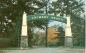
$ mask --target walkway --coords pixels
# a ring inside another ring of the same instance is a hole
[[[57,48],[37,48],[25,50],[4,50],[4,52],[0,52],[1,53],[85,53],[84,50],[85,49],[75,48],[66,48],[61,47]]]

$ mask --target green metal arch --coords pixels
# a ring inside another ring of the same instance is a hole
[[[28,21],[38,20],[43,19],[53,20],[61,22],[66,23],[66,21],[67,21],[65,17],[61,16],[49,15],[28,15],[27,18]]]

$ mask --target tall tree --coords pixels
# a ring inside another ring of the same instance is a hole
[[[58,15],[58,14],[63,15],[65,14],[66,16],[68,15],[72,16],[70,15],[75,14],[73,15],[77,14],[76,15],[81,13],[84,12],[83,6],[84,4],[84,2],[80,0],[81,1],[73,0],[57,0],[56,2],[52,2],[52,7],[50,7],[51,12],[50,10],[50,12],[55,14]]]
[[[44,3],[38,0],[0,0],[0,34],[3,33],[4,30],[4,33],[7,33],[6,35],[8,34],[8,32],[13,36],[13,33],[11,34],[11,32],[15,31],[15,33],[17,37],[20,37],[21,32],[20,31],[21,31],[22,16],[23,16],[23,12],[26,12],[28,15],[33,15],[37,13],[39,9],[41,9],[45,5],[43,4]],[[20,38],[16,38],[18,44],[20,42],[18,41]],[[8,28],[12,28],[12,30]],[[13,30],[13,29],[15,29],[15,30]],[[17,45],[18,47],[19,45]],[[14,26],[12,27],[12,26]],[[5,26],[6,25],[6,26]],[[15,26],[14,25],[15,25]],[[13,27],[14,27],[14,28]],[[16,28],[15,28],[16,27]],[[7,31],[7,32],[6,31]],[[15,38],[14,38],[15,39]]]

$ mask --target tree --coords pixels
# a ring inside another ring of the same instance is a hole
[[[64,44],[65,36],[65,32],[63,27],[58,25],[53,25],[55,26],[50,26],[57,29],[57,32],[59,32],[57,39],[59,39],[59,43],[57,40],[57,46],[63,46]]]
[[[57,45],[62,45],[60,46],[64,45],[64,39],[65,41],[64,37],[65,39],[64,35],[65,37],[65,33],[62,27],[60,27],[62,26],[58,27],[58,31],[60,32],[59,37],[60,41],[59,39],[59,44]]]
[[[29,43],[33,43],[32,42],[32,37],[33,39],[31,31],[32,32],[33,32],[32,29],[35,28],[39,28],[45,30],[46,30],[46,26],[47,22],[45,22],[49,19],[46,18],[44,19],[38,19],[30,21],[28,21],[28,24],[29,28],[28,29],[29,33],[27,34],[29,34],[29,38],[28,39],[30,40]],[[32,45],[30,44],[30,48]]]
[[[1,33],[0,34],[3,33],[3,30],[4,30],[4,32],[6,32],[7,33],[6,35],[8,34],[8,31],[10,35],[15,36],[15,35],[18,36],[14,38],[15,39],[16,38],[17,41],[17,43],[21,42],[19,40],[20,38],[19,38],[21,33],[20,31],[21,31],[22,17],[23,16],[23,12],[26,12],[28,15],[33,15],[37,13],[39,9],[41,9],[44,5],[43,2],[39,1],[39,0],[37,0],[35,1],[35,0],[0,0],[0,31]],[[4,23],[8,23],[6,24],[6,27]],[[16,46],[20,46],[18,44]],[[11,20],[11,22],[8,21]],[[13,32],[15,35],[13,35]],[[36,8],[35,6],[37,6]],[[10,28],[10,29],[9,28]],[[5,29],[5,30],[4,29]],[[15,31],[15,32],[14,31]],[[11,34],[12,33],[12,34]]]
[[[50,11],[51,9],[50,13],[54,13],[55,15],[59,14],[63,16],[66,15],[66,16],[69,15],[71,16],[73,13],[75,15],[76,13],[76,15],[81,13],[84,12],[83,6],[84,4],[84,2],[80,0],[81,1],[71,0],[57,0],[56,2],[52,2],[51,6],[52,4],[52,7],[50,7]]]

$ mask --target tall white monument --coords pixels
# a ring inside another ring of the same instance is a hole
[[[24,12],[22,21],[22,25],[21,36],[21,40],[20,47],[23,48],[27,48],[28,46],[28,40],[27,27],[27,16],[25,12]]]
[[[71,27],[70,16],[67,17],[67,22],[65,30],[65,46],[72,47],[73,45],[73,40],[72,39],[73,35],[72,37]]]

